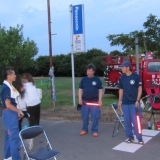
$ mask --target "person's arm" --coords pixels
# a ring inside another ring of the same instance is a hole
[[[98,94],[99,98],[99,101],[98,102],[101,107],[102,105],[102,101],[103,89],[99,89],[98,91],[99,95]]]
[[[79,104],[82,105],[82,101],[83,89],[83,78],[82,78],[79,84],[78,96],[79,100]]]
[[[5,102],[6,108],[10,110],[14,111],[18,113],[18,117],[20,118],[24,116],[22,115],[24,115],[22,111],[16,107],[12,105],[9,99],[6,99]]]
[[[135,106],[138,107],[139,105],[140,100],[142,93],[142,83],[139,75],[138,77],[137,83],[138,87],[138,90],[137,99],[135,103]]]
[[[79,104],[82,105],[82,99],[83,89],[79,88],[78,94],[79,100]]]
[[[123,101],[122,100],[123,94],[123,89],[119,89],[119,102]]]
[[[142,93],[142,86],[139,86],[138,89],[138,93],[136,103],[135,102],[136,107],[138,107],[140,102],[140,100]]]
[[[121,109],[122,100],[123,94],[123,89],[119,89],[119,95],[118,108]]]
[[[119,81],[119,86],[118,84],[119,88],[119,95],[118,108],[121,109],[122,102],[123,94],[123,90],[122,77],[121,77]]]
[[[137,101],[139,101],[141,97],[142,93],[142,86],[139,86],[138,91]]]

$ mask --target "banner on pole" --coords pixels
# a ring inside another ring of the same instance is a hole
[[[74,5],[76,6],[72,6],[72,23],[73,27],[72,25],[73,31],[72,31],[73,33],[73,50],[74,54],[76,52],[85,52],[85,42],[84,27],[84,5]]]

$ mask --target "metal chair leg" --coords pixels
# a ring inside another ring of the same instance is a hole
[[[112,137],[116,136],[114,135],[118,133],[115,133],[116,125],[117,122],[115,121],[114,127],[113,130]]]
[[[153,112],[153,115],[154,125],[156,125],[155,121],[155,117]]]
[[[24,160],[26,160],[26,154],[24,152],[23,159]]]
[[[114,137],[118,134],[120,125],[120,122],[116,121],[115,122],[114,129],[113,130],[112,137]],[[118,122],[118,126],[117,124]],[[117,129],[116,130],[116,128],[117,128]]]
[[[150,117],[148,120],[149,121],[150,121],[153,115],[152,113]]]

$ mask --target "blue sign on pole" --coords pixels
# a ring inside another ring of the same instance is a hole
[[[73,32],[74,36],[76,34],[83,34],[83,16],[82,5],[75,5],[75,7],[74,5],[72,9],[73,17]]]
[[[78,5],[72,6],[72,28],[73,44],[73,51],[74,53],[81,52],[85,52],[85,38],[84,23],[84,6],[85,5],[82,4]]]

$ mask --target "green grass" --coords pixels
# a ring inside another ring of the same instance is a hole
[[[72,107],[73,105],[72,88],[72,78],[70,77],[55,77],[55,81],[56,95],[56,107]],[[35,83],[37,87],[42,89],[44,98],[43,97],[42,103],[42,107],[45,108],[49,108],[51,105],[51,95],[50,88],[51,90],[49,78],[42,78],[44,77],[36,79],[35,78]],[[117,97],[113,95],[104,95],[103,98],[103,107],[111,106],[110,105],[111,103],[116,102],[117,102]],[[79,83],[81,79],[81,77],[76,77],[75,79],[76,97],[76,104],[78,101],[78,89]],[[101,78],[103,83],[105,84],[103,79]]]

